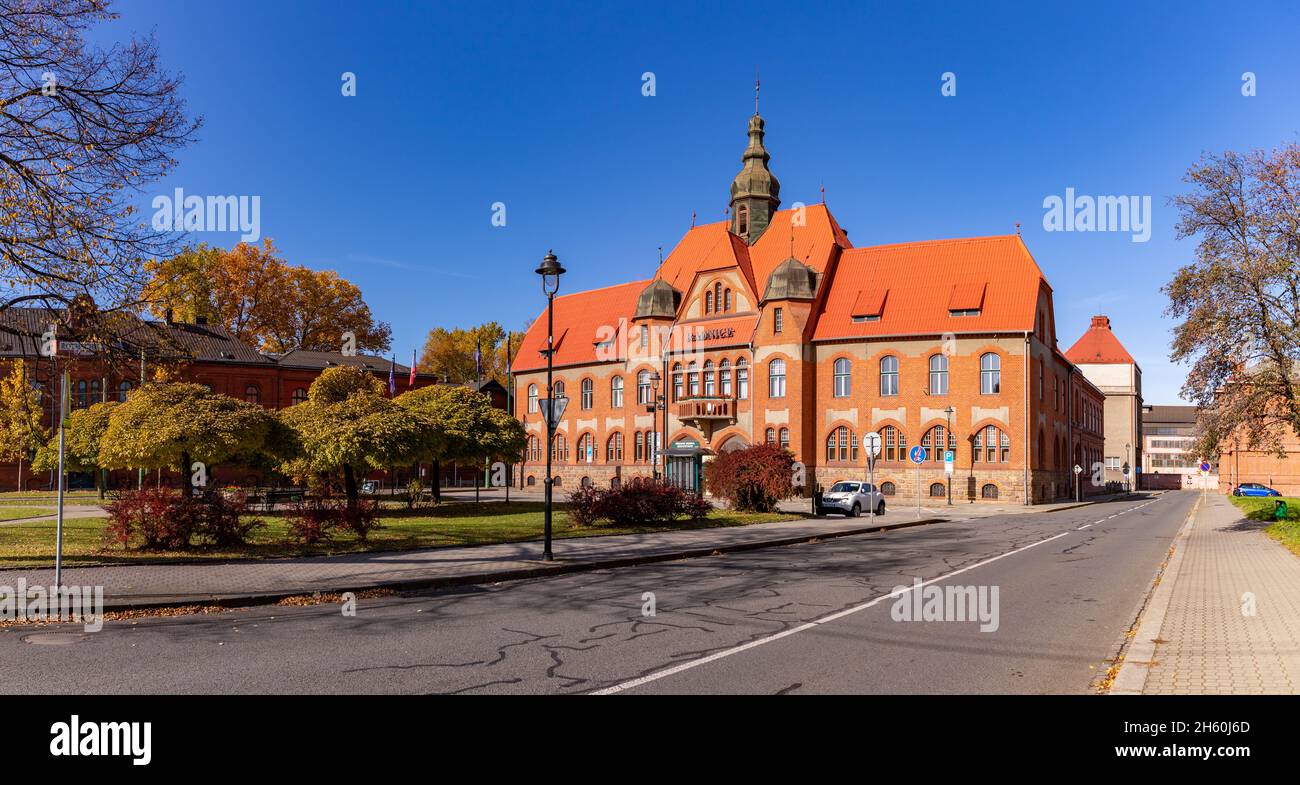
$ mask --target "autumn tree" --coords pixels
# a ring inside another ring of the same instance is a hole
[[[111,414],[120,405],[114,401],[106,401],[71,412],[64,425],[64,472],[93,472],[98,498],[104,498],[107,485],[104,468],[99,456],[104,435],[108,430]],[[35,457],[34,466],[41,471],[57,470],[59,466],[59,437],[57,432],[42,446]]]
[[[190,476],[193,461],[202,462],[209,468],[224,462],[251,462],[265,449],[272,430],[272,416],[260,406],[210,391],[204,385],[185,383],[150,383],[137,388],[126,401],[112,410],[99,450],[99,464],[105,468],[170,468],[180,471],[182,487]]]
[[[340,351],[343,332],[354,333],[358,351],[387,351],[391,342],[391,327],[375,320],[358,287],[332,271],[318,271],[286,263],[268,237],[260,246],[241,243],[228,250],[200,244],[167,259],[146,264],[150,278],[143,292],[152,313],[160,318],[169,312],[182,321],[193,322],[202,317],[229,330],[239,340],[268,352],[282,353],[293,350]]]
[[[23,465],[33,451],[38,449],[46,442],[47,432],[42,423],[41,394],[28,375],[25,362],[20,360],[13,363],[9,374],[0,381],[0,462],[16,462],[18,467],[18,490],[22,490]]]
[[[293,434],[292,446],[283,455],[282,471],[288,474],[312,473],[329,476],[342,476],[349,511],[356,512],[359,500],[358,478],[373,470],[408,464],[422,449],[427,449],[431,435],[427,423],[385,396],[383,384],[369,373],[349,366],[328,368],[310,385],[307,401],[279,411],[277,415]]]
[[[518,461],[526,445],[527,436],[522,424],[508,413],[493,406],[488,395],[461,386],[435,385],[406,392],[396,398],[394,402],[419,416],[426,426],[426,437],[416,458],[434,463],[435,484],[440,480],[440,464],[444,461],[457,462],[480,467],[489,462],[499,460],[511,463]]]
[[[1202,407],[1200,452],[1208,457],[1217,453],[1220,442],[1230,436],[1244,441],[1246,448],[1280,450],[1287,428],[1300,434],[1300,375],[1296,374],[1300,351],[1300,145],[1291,144],[1277,150],[1205,156],[1184,177],[1192,189],[1174,200],[1180,214],[1178,238],[1198,238],[1195,261],[1182,267],[1164,289],[1170,300],[1165,313],[1181,321],[1174,330],[1171,359],[1192,365],[1182,393]]]
[[[174,236],[155,233],[133,205],[143,188],[168,173],[176,165],[175,155],[191,141],[199,122],[187,119],[179,79],[161,70],[156,41],[137,37],[104,50],[87,42],[87,33],[95,24],[115,18],[105,0],[0,0],[0,309],[31,301],[59,310],[79,296],[98,302],[101,311],[135,309],[144,280],[143,261],[173,253]]]
[[[498,322],[490,321],[476,327],[447,329],[439,327],[428,332],[418,366],[422,372],[436,374],[455,383],[474,381],[478,378],[475,356],[476,348],[481,352],[482,379],[495,379],[504,386],[508,386],[509,360],[508,354],[518,350],[524,335],[520,332],[507,332]]]

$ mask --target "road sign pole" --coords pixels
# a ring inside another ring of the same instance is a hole
[[[69,383],[68,373],[66,370],[61,379],[58,443],[58,476],[56,532],[55,575],[55,586],[62,588],[61,573],[61,557],[63,538],[64,506],[64,475],[65,467],[64,424],[67,413],[68,403],[67,399]]]

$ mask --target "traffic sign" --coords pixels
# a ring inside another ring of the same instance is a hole
[[[1077,475],[1081,473],[1083,470],[1081,466],[1076,463],[1073,468],[1073,472]]]
[[[1200,465],[1200,471],[1209,473],[1210,467],[1208,462],[1203,461]]]
[[[954,472],[954,451],[950,450],[946,450],[944,453],[945,473],[951,476]]]
[[[870,432],[863,435],[863,447],[869,457],[879,456],[882,442],[880,433]]]
[[[920,464],[924,462],[926,458],[926,449],[920,445],[914,445],[909,452],[909,459],[916,464]]]

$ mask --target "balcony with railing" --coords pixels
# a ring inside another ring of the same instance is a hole
[[[694,396],[689,398],[679,399],[676,403],[676,414],[679,419],[687,421],[716,421],[721,420],[734,421],[736,417],[736,398],[728,396]]]

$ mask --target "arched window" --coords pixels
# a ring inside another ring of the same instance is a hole
[[[706,360],[703,365],[704,393],[707,397],[716,395],[716,378],[714,370],[714,363],[710,360]]]
[[[90,382],[90,394],[89,403],[92,404],[99,402],[103,402],[103,392],[102,382],[97,379]]]
[[[995,426],[989,425],[976,432],[973,439],[972,452],[973,461],[977,463],[982,462],[987,463],[1008,462],[1010,457],[1010,441],[1008,435]]]
[[[1000,355],[991,352],[982,355],[980,359],[981,375],[981,394],[1000,394]]]
[[[776,434],[775,429],[768,427],[765,432],[765,444],[776,444]]]
[[[553,385],[553,397],[557,399],[564,398],[566,397],[565,390],[565,383],[562,381],[556,381]]]
[[[929,362],[929,391],[931,395],[947,395],[949,390],[948,381],[948,358],[942,354],[937,354],[930,357]]]
[[[706,290],[704,300],[704,308],[706,315],[712,311],[713,301],[713,294],[711,290]]]
[[[930,461],[940,462],[944,460],[944,449],[955,450],[955,441],[952,435],[948,433],[945,426],[937,425],[929,430],[922,438],[921,445],[926,451]]]
[[[637,404],[649,404],[653,403],[652,399],[651,374],[649,370],[642,370],[637,375]]]
[[[899,359],[894,356],[885,356],[880,361],[880,395],[885,396],[895,396],[899,394]]]
[[[785,361],[779,357],[769,362],[769,398],[781,398],[785,397],[786,391],[786,368]]]
[[[118,402],[125,402],[127,399],[132,388],[132,384],[127,381],[122,381],[118,387]]]
[[[851,378],[850,361],[846,358],[840,358],[835,361],[833,367],[834,375],[833,396],[839,398],[845,398],[850,396],[851,388]]]
[[[79,380],[76,385],[76,399],[75,406],[78,408],[85,408],[87,405],[87,382],[84,380]]]
[[[827,440],[827,461],[856,461],[858,457],[858,442],[856,433],[852,432],[845,426],[840,426],[829,434]]]
[[[607,443],[607,463],[621,463],[623,459],[623,437],[621,431],[615,431],[610,437]]]
[[[719,364],[719,370],[720,394],[725,397],[730,397],[732,394],[732,379],[729,359],[722,359]]]
[[[982,486],[981,491],[981,497],[985,499],[999,499],[999,488],[995,485],[990,483]]]
[[[688,364],[688,383],[689,395],[692,399],[700,395],[700,376],[697,364],[693,361]]]
[[[880,485],[880,490],[883,496],[894,496],[896,493],[896,485],[892,482],[886,481]]]
[[[779,443],[782,448],[789,449],[790,445],[790,433],[788,428],[782,427],[779,431]]]
[[[622,375],[615,375],[611,380],[611,406],[616,409],[623,409],[623,399],[624,381]]]
[[[528,413],[538,413],[539,407],[538,386],[535,384],[529,385],[527,394],[528,400]],[[295,391],[295,399],[297,395],[297,391]]]
[[[680,364],[675,364],[672,369],[673,383],[673,400],[680,400],[683,396],[683,376]]]
[[[594,404],[593,380],[589,379],[582,379],[580,387],[580,394],[581,392],[580,405],[583,410],[588,410],[592,408]]]
[[[898,429],[891,425],[887,425],[881,431],[883,446],[883,459],[887,461],[902,461],[906,459],[907,447],[906,435]]]
[[[715,311],[721,311],[723,303],[722,302],[723,294],[722,289],[722,285],[719,281],[714,284],[714,295]]]
[[[742,204],[737,207],[737,234],[744,235],[748,233],[748,224],[749,218],[747,205]]]
[[[526,480],[526,485],[532,487],[536,485],[536,477],[533,475],[529,475]]]
[[[540,459],[539,452],[540,452],[539,441],[536,436],[530,434],[527,439],[526,456],[526,461],[536,461]]]
[[[732,308],[732,291],[728,288],[724,290],[724,303],[723,312],[730,312]]]
[[[568,456],[568,451],[567,442],[563,433],[556,433],[553,439],[552,452],[552,461],[559,463],[567,462]]]
[[[1046,455],[1044,445],[1044,434],[1042,430],[1039,430],[1036,440],[1036,458],[1035,465],[1041,469],[1046,463]]]
[[[937,482],[930,484],[929,491],[929,496],[932,498],[942,498],[946,496],[946,486],[944,483]]]
[[[594,462],[597,456],[595,448],[595,443],[594,436],[589,433],[581,434],[577,443],[577,453],[576,458],[579,463],[585,462],[590,463]]]
[[[260,403],[260,390],[257,385],[251,384],[246,386],[245,395],[245,400],[246,402],[255,404]]]
[[[748,398],[749,386],[749,374],[746,360],[742,357],[736,361],[736,376],[737,398],[742,400]]]
[[[291,404],[296,405],[308,401],[308,393],[305,388],[299,387],[293,391],[291,398]],[[529,411],[536,411],[536,385],[530,387]]]
[[[592,487],[592,479],[588,476],[582,476],[580,479],[580,487],[584,488],[588,488]]]

